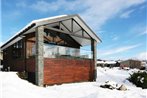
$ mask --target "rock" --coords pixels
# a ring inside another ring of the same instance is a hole
[[[126,86],[122,84],[118,89],[118,90],[125,91],[127,90]]]
[[[100,87],[105,88],[112,89],[110,90],[116,89],[117,85],[116,82],[112,81],[106,81],[104,85],[100,85]]]
[[[112,89],[110,90],[115,89],[115,88],[110,85],[104,84],[106,85],[100,85],[100,87],[105,88]]]
[[[105,88],[111,89],[111,90],[115,89],[113,86],[105,84],[106,85],[100,85],[100,87]]]
[[[122,84],[118,89],[118,84],[116,82],[112,81],[106,81],[104,85],[100,85],[100,87],[105,88],[112,89],[110,90],[116,89],[122,91],[126,91],[127,90],[126,86]]]
[[[116,82],[112,81],[107,81],[106,80],[105,85],[109,85],[114,88],[116,88],[118,84]]]

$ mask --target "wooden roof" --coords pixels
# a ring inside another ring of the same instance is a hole
[[[91,40],[88,40],[92,38],[93,39],[98,43],[102,41],[101,40],[90,28],[80,17],[79,15],[60,15],[62,16],[58,16],[46,18],[42,19],[34,20],[31,22],[18,32],[11,38],[2,45],[1,48],[2,50],[8,47],[18,41],[22,39],[24,35],[35,31],[35,28],[39,26],[45,26],[47,28],[58,31],[59,32],[61,31],[63,33],[67,32],[67,34],[68,34],[81,45],[83,46],[84,45],[89,45],[91,42]],[[60,26],[60,30],[58,30],[55,28],[53,28],[58,26],[59,28]],[[80,38],[81,35],[84,38]]]

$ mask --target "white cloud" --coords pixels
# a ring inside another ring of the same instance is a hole
[[[115,36],[111,39],[114,41],[118,40],[120,38],[117,36]]]
[[[120,15],[120,18],[129,18],[131,13],[135,11],[134,10],[131,10],[127,11]]]
[[[142,60],[147,60],[147,52],[142,52],[137,55],[136,56],[137,59]]]
[[[41,1],[38,0],[38,1],[31,5],[30,6],[31,8],[40,12],[48,12],[52,13],[54,11],[58,11],[59,10],[63,11],[70,10],[68,11],[73,10],[75,10],[79,8],[82,9],[85,5],[84,6],[84,1],[82,0],[69,1],[65,0],[59,0],[51,2],[43,1],[45,0],[39,0]]]
[[[5,12],[5,14],[2,14],[2,17],[6,19],[6,20],[11,19],[16,20],[14,19],[18,19],[21,15],[22,17],[22,13],[20,11],[16,10],[14,11],[7,13],[9,12]]]
[[[147,34],[147,30],[146,28],[143,32],[142,31],[140,35],[144,35]]]
[[[147,5],[145,4],[139,8],[142,9],[140,10],[146,9]]]
[[[96,1],[91,0],[87,0],[86,3],[89,3],[86,5],[89,5],[88,9],[87,9],[82,13],[81,14],[84,19],[89,23],[90,23],[90,26],[91,24],[93,28],[99,28],[106,23],[106,21],[118,15],[119,14],[120,14],[125,10],[133,6],[141,4],[146,1],[144,0],[112,0],[114,1],[110,0],[94,0]]]
[[[124,46],[122,47],[114,48],[110,50],[101,51],[100,54],[103,56],[111,55],[119,53],[125,52],[140,46],[142,44],[138,44],[136,45]]]
[[[53,1],[53,3],[49,3],[45,1],[37,1],[37,2],[31,5],[32,9],[34,9],[42,12],[46,12],[51,11],[49,10],[56,11],[59,7],[59,3],[56,3],[56,6]]]
[[[129,31],[131,34],[135,34],[135,35],[139,36],[147,34],[147,27],[145,23],[145,25],[141,23],[142,24],[138,24],[134,26],[134,27],[129,30]]]
[[[30,8],[34,10],[39,12],[40,13],[51,13],[55,12],[56,14],[56,11],[60,11],[62,13],[67,13],[64,11],[69,11],[67,12],[71,13],[75,11],[76,11],[77,14],[80,14],[85,21],[90,24],[93,29],[97,29],[98,30],[101,26],[105,24],[107,20],[108,20],[119,14],[124,13],[122,12],[133,6],[135,6],[141,4],[145,2],[145,0],[70,0],[72,1],[64,0],[49,1],[41,0],[37,0],[37,1],[32,4],[31,4],[28,6],[25,5],[27,4],[21,3],[19,4],[23,6],[22,7]],[[17,6],[19,5],[18,3]],[[129,16],[129,13],[128,14]]]
[[[26,2],[22,1],[21,2],[17,2],[16,5],[18,7],[27,7],[27,6]]]

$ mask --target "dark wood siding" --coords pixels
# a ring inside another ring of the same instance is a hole
[[[14,50],[13,45],[12,45],[7,48],[3,50],[3,61],[4,69],[8,69],[6,68],[10,67],[10,70],[13,71],[24,71],[25,69],[25,62],[24,51],[24,47],[23,45],[22,47],[19,51],[21,52],[21,56],[16,58],[14,55],[16,55],[12,52],[14,51],[13,48]],[[22,40],[22,45],[24,44],[24,40]]]
[[[27,59],[26,64],[26,71],[29,72],[35,72],[35,58],[32,57],[32,58]]]

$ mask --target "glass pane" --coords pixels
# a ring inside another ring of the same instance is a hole
[[[44,44],[44,57],[47,58],[84,58],[88,59],[89,57],[89,60],[92,56],[92,52],[88,50],[84,49],[71,48],[67,47],[54,45],[48,44]]]

